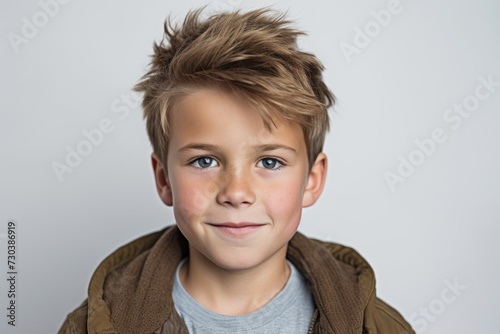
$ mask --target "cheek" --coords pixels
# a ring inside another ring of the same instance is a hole
[[[274,187],[269,187],[265,194],[266,200],[268,211],[273,219],[274,220],[282,219],[291,220],[300,220],[302,209],[302,188],[300,184],[292,182],[285,183],[287,184]]]
[[[187,178],[180,177],[172,182],[173,204],[174,212],[177,220],[186,223],[194,221],[205,212],[209,202],[209,197],[207,187]]]

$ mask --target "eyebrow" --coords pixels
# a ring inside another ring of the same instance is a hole
[[[182,147],[177,151],[180,153],[190,150],[200,150],[213,151],[217,152],[220,151],[220,147],[216,145],[207,144],[197,143],[191,143]]]
[[[281,144],[262,144],[264,145],[260,145],[254,146],[255,150],[262,151],[270,151],[282,149],[291,151],[292,152],[297,155],[297,151],[293,148],[289,146]]]
[[[219,152],[223,150],[217,145],[208,144],[200,143],[190,143],[180,148],[178,151],[180,153],[191,150],[204,150],[206,151]],[[261,144],[263,145],[258,145],[251,147],[256,151],[271,151],[278,150],[282,149],[290,151],[297,155],[297,151],[293,148],[289,146],[281,144]]]

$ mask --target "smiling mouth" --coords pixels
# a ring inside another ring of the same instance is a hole
[[[232,222],[227,222],[225,223],[217,224],[209,223],[209,225],[216,227],[221,227],[236,228],[255,227],[259,226],[263,226],[264,224],[255,223],[247,222],[234,223]]]
[[[267,224],[263,224],[246,222],[235,223],[231,222],[219,224],[214,224],[210,223],[208,224],[216,229],[216,230],[228,235],[235,237],[238,236],[244,236],[260,229]]]

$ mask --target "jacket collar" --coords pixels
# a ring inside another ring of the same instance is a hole
[[[178,262],[188,254],[188,243],[175,225],[162,230],[139,238],[115,251],[100,264],[93,275],[88,290],[88,333],[152,333],[164,324],[174,311],[172,299],[173,279]],[[319,311],[319,326],[323,333],[362,333],[365,306],[375,298],[375,278],[372,270],[365,260],[354,250],[340,245],[310,239],[297,232],[289,243],[287,257],[309,282],[315,303]]]

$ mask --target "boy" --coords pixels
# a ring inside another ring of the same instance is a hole
[[[118,249],[100,264],[90,282],[88,299],[66,319],[59,333],[408,333],[415,333],[400,314],[376,297],[374,273],[366,261],[352,249],[335,244],[309,239],[297,232],[303,207],[311,206],[319,197],[325,181],[328,160],[322,150],[325,134],[330,126],[327,110],[336,100],[322,80],[323,67],[314,55],[302,52],[296,47],[296,37],[302,33],[291,28],[285,18],[266,9],[243,12],[222,13],[201,21],[200,10],[189,13],[181,27],[172,27],[165,22],[165,43],[155,44],[151,68],[135,88],[144,93],[143,105],[148,134],[153,146],[152,163],[158,192],[165,205],[173,207],[176,225],[138,239]]]

